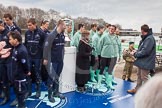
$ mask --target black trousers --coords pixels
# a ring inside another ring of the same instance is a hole
[[[91,59],[90,66],[94,67],[93,68],[93,70],[100,69],[100,63],[101,57],[102,56],[98,55],[98,61],[95,60],[95,56],[93,55],[91,55]]]
[[[98,65],[98,69],[100,69],[101,65],[101,61],[100,63],[101,59],[101,56],[99,54],[98,57],[99,64]]]
[[[2,82],[3,78],[3,73],[4,71],[3,66],[4,68],[3,64],[0,64],[0,82]]]
[[[11,68],[11,64],[9,63],[5,63],[7,64],[0,64],[0,80],[3,85],[1,86],[6,87],[10,86],[9,85],[9,82],[11,82],[13,78],[10,77],[12,77],[11,74],[12,76]]]
[[[93,55],[91,55],[90,65],[93,66],[95,65],[95,56]]]
[[[101,69],[100,74],[103,74],[105,67],[108,67],[108,73],[111,74],[112,74],[114,68],[116,64],[117,58],[118,57],[112,58],[107,58],[101,57],[100,66],[101,64],[100,71]]]
[[[47,81],[48,85],[48,87],[53,87],[53,89],[56,89],[56,92],[60,92],[58,91],[59,85],[59,78],[63,69],[63,63],[64,65],[63,61],[59,61],[61,62],[52,62],[52,70],[54,74],[55,72],[55,75],[51,77],[52,76],[49,76]],[[53,77],[53,78],[52,79],[52,77]]]
[[[84,87],[87,82],[89,81],[90,77],[90,70],[89,69],[85,70],[80,68],[77,66],[76,68],[75,81],[78,87]]]
[[[42,60],[40,59],[35,59],[29,58],[30,70],[32,70],[32,74],[34,74],[34,78],[35,77],[34,79],[36,80],[36,83],[38,83],[42,82],[41,75],[41,68]]]
[[[25,82],[22,82],[19,84],[19,82],[18,81],[14,81],[14,90],[15,90],[16,97],[18,99],[18,108],[21,108],[27,106],[25,105],[25,95],[27,93],[26,81]],[[21,84],[21,85],[20,85]]]

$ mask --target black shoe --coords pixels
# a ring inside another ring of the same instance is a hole
[[[55,82],[55,83],[53,87],[53,97],[57,97],[61,99],[65,99],[65,95],[64,97],[60,92],[59,94],[59,84]]]
[[[54,103],[55,101],[55,99],[51,96],[48,98],[51,103]]]
[[[6,104],[9,100],[10,99],[6,97],[1,101],[0,105],[2,105]]]
[[[25,95],[25,99],[26,99],[32,95],[32,93],[31,92],[27,92]]]
[[[17,98],[9,105],[12,107],[18,105],[18,101]]]
[[[131,82],[135,82],[129,78],[128,77],[127,81]]]
[[[61,99],[65,99],[65,96],[64,95],[60,93],[57,93],[53,96],[56,97],[57,97]]]
[[[154,69],[152,70],[150,70],[150,76],[152,77],[156,74]]]
[[[36,98],[39,98],[41,95],[41,89],[40,91],[41,87],[41,83],[39,82],[37,82],[36,85]]]
[[[4,87],[3,90],[5,96],[3,100],[1,101],[0,105],[4,105],[5,104],[10,100],[10,96],[9,87]]]
[[[25,95],[25,99],[26,99],[32,95],[32,81],[30,77],[28,75],[27,78],[27,82],[26,83],[27,91]]]
[[[48,90],[48,98],[51,103],[54,103],[55,101],[54,97],[52,95],[52,87],[49,87]]]
[[[2,91],[1,90],[0,98],[4,98],[5,96],[4,92]]]
[[[77,87],[77,90],[82,93],[86,91],[86,88],[84,87]]]
[[[41,94],[41,93],[42,92],[38,91],[36,92],[36,96],[34,97],[39,98]]]
[[[124,81],[126,79],[126,75],[123,75],[122,78]]]
[[[25,99],[22,99],[18,101],[18,103],[17,108],[26,108]]]
[[[23,106],[16,106],[16,108],[27,108],[29,107]]]
[[[77,87],[77,90],[80,92],[82,92],[82,88],[81,87]]]

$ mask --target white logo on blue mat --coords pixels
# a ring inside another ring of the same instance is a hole
[[[47,91],[43,91],[42,90],[41,95],[38,100],[37,98],[36,100],[35,95],[36,93],[35,92],[33,93],[32,94],[27,100],[27,104],[28,102],[31,106],[32,105],[32,103],[32,102],[39,101],[37,104],[38,105],[33,104],[34,105],[36,106],[32,106],[34,108],[45,107],[49,106],[47,107],[56,108],[61,108],[66,105],[67,101],[67,98],[63,99],[58,98],[54,98],[55,100],[54,104],[53,102],[52,104],[48,99],[48,92]]]
[[[112,104],[118,102],[125,99],[132,97],[134,95],[128,94],[123,96],[117,95],[107,98],[105,101],[107,101],[102,104],[106,106],[107,106],[109,102],[110,103]]]

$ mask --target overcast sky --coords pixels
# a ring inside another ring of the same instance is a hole
[[[102,18],[106,21],[110,23],[114,24],[118,23],[122,25],[123,28],[131,28],[135,29],[140,30],[140,26],[143,24],[149,24],[150,27],[152,27],[154,32],[160,32],[162,27],[162,0],[0,0],[0,3],[6,6],[13,5],[23,8],[25,8],[36,7],[45,10],[53,9],[58,11],[67,13],[73,17],[83,16],[94,18]]]

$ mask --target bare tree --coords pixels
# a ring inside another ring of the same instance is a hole
[[[15,6],[10,6],[6,7],[1,4],[0,5],[0,18],[3,18],[3,15],[6,13],[10,13],[13,17],[15,22],[19,25],[21,29],[27,29],[26,23],[27,19],[31,18],[32,17],[36,19],[38,23],[39,26],[40,24],[40,22],[45,19],[45,20],[49,20],[50,22],[50,24],[49,29],[53,29],[53,28],[58,20],[62,18],[68,18],[72,19],[70,15],[65,14],[65,16],[63,13],[63,15],[59,12],[56,11],[52,9],[48,10],[50,11],[45,11],[37,8],[33,8],[25,9],[19,8]],[[74,21],[75,27],[74,25],[75,29],[75,32],[78,28],[77,29],[78,25],[78,24],[82,23],[85,24],[86,28],[89,29],[90,29],[90,25],[93,23],[99,24],[103,24],[103,25],[107,23],[101,18],[99,19],[94,19],[86,17],[79,17],[75,19],[73,19]],[[120,28],[122,27],[118,24]]]
[[[115,24],[117,28],[121,30],[122,28],[123,27],[119,24]]]

